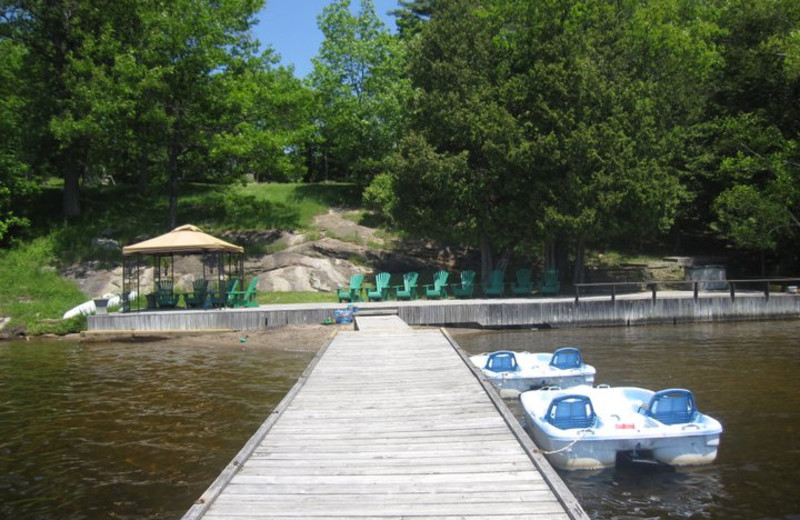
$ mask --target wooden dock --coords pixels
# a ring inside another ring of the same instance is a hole
[[[685,323],[742,320],[797,319],[800,315],[800,294],[774,294],[767,298],[760,292],[740,293],[734,300],[725,293],[710,292],[694,297],[692,291],[661,292],[656,301],[647,293],[617,295],[613,300],[610,296],[585,296],[577,303],[573,297],[457,300],[453,299],[374,302],[359,302],[357,315],[377,311],[392,313],[411,326],[458,326],[491,328],[524,327],[538,328],[551,327],[622,326],[662,323]],[[115,332],[233,330],[249,330],[297,325],[318,324],[331,319],[335,310],[345,308],[344,304],[330,303],[265,305],[257,308],[200,310],[183,309],[121,313],[88,316],[89,333]]]
[[[339,331],[318,355],[294,387],[235,458],[183,518],[187,520],[250,519],[438,519],[584,519],[588,518],[567,488],[536,449],[531,440],[494,390],[446,333],[438,329],[414,330],[398,319],[381,317],[359,317],[356,331]]]

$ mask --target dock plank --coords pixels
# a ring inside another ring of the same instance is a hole
[[[438,330],[389,330],[369,324],[370,316],[361,330],[338,333],[242,451],[197,503],[185,515],[183,520],[337,518],[389,520],[395,518],[480,519],[583,519],[588,518],[554,473],[535,461],[529,439],[505,407],[447,335]]]

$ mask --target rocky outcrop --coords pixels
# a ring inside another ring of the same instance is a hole
[[[259,276],[259,291],[284,291],[301,292],[312,291],[331,292],[348,284],[351,276],[357,273],[370,274],[383,271],[395,274],[412,270],[421,271],[442,268],[458,269],[466,267],[456,264],[472,257],[469,251],[442,248],[423,242],[409,243],[380,238],[375,229],[364,226],[344,217],[343,212],[333,210],[316,218],[315,225],[317,239],[309,240],[310,235],[285,231],[234,232],[223,234],[224,238],[235,243],[281,245],[286,248],[272,254],[246,254],[245,267],[246,277]],[[61,271],[63,276],[73,281],[89,299],[107,293],[120,294],[122,290],[122,267],[108,268],[97,262],[84,262]],[[175,256],[176,285],[180,290],[189,291],[193,281],[204,274],[202,258],[197,256]],[[143,292],[149,292],[153,285],[153,269],[148,267],[138,281]]]

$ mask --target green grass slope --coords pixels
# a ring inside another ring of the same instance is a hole
[[[141,194],[128,186],[86,187],[81,193],[82,215],[65,222],[60,215],[60,187],[56,184],[45,188],[33,199],[19,202],[32,223],[28,233],[13,249],[0,252],[0,317],[12,318],[5,331],[33,334],[52,333],[60,334],[85,329],[85,318],[60,321],[62,313],[87,299],[72,283],[57,274],[61,267],[84,261],[99,261],[102,266],[118,265],[122,261],[121,250],[105,250],[93,244],[95,238],[112,239],[123,245],[167,232],[168,204],[166,194],[159,191]],[[341,183],[311,184],[277,184],[268,183],[227,186],[193,184],[182,187],[178,210],[178,225],[191,223],[212,234],[242,231],[281,230],[307,230],[316,215],[327,212],[330,207],[357,207],[360,203],[360,191],[355,185]],[[259,295],[261,303],[291,303],[303,301],[331,301],[332,295],[282,293],[274,295]],[[241,244],[251,251],[264,250],[264,244]]]

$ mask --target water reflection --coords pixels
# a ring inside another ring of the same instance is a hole
[[[800,356],[796,347],[800,324],[796,321],[600,329],[493,332],[453,332],[456,339],[467,352],[477,353],[500,348],[549,351],[558,346],[575,345],[580,347],[586,361],[597,368],[597,382],[650,388],[685,387],[694,391],[700,409],[721,421],[725,429],[716,463],[706,467],[681,469],[673,473],[650,473],[628,469],[611,469],[598,472],[559,472],[592,519],[691,518],[749,519],[758,518],[800,518],[800,499],[793,486],[800,476],[800,452],[794,443],[800,423]],[[513,405],[511,410],[521,418],[518,407]]]

